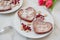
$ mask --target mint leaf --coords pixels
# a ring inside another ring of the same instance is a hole
[[[54,3],[56,3],[56,0],[53,0]]]

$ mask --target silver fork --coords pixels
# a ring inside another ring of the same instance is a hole
[[[10,26],[5,27],[0,29],[0,34],[7,32],[13,28]]]

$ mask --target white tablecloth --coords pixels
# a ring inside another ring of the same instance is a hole
[[[54,18],[55,23],[55,27],[51,35],[48,36],[40,39],[31,39],[23,37],[24,36],[19,35],[19,33],[18,33],[14,30],[13,29],[8,32],[4,34],[0,34],[0,40],[60,40],[60,0],[58,0],[52,12],[52,14]],[[0,28],[2,26],[6,26],[10,25],[13,26],[12,22],[13,24],[14,15],[15,13],[12,14],[0,15]],[[31,5],[37,5],[37,4],[36,0],[24,0],[23,6],[21,7],[24,7],[28,5],[30,6]]]

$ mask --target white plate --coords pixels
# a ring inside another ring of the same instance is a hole
[[[50,33],[43,34],[39,34],[39,35],[34,32],[35,31],[27,32],[23,31],[20,29],[21,23],[20,24],[20,19],[17,14],[16,12],[14,22],[14,28],[17,32],[26,37],[31,38],[41,38],[46,36],[50,34],[52,31],[48,32]],[[47,20],[44,20],[53,24],[53,28],[54,26],[54,22],[53,18],[49,12],[45,9],[42,7],[31,6],[34,8],[35,8],[36,11],[41,11],[42,15],[47,14],[47,17],[45,19]]]
[[[20,0],[20,5],[15,6],[17,7],[12,8],[12,10],[1,12],[0,13],[0,14],[4,14],[11,13],[16,11],[22,6],[23,2],[23,0]]]

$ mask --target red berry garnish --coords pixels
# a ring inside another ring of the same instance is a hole
[[[24,31],[28,30],[31,31],[31,28],[28,26],[22,23],[22,26]]]

